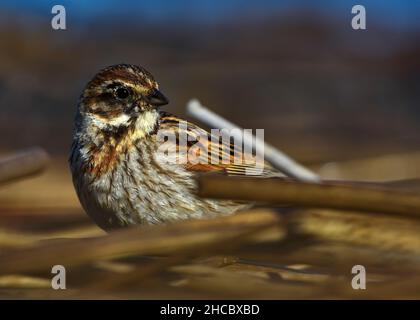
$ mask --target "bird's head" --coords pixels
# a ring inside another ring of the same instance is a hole
[[[168,99],[159,91],[157,83],[149,72],[141,67],[125,64],[120,64],[105,68],[96,74],[92,80],[88,83],[82,94],[79,105],[79,113],[83,119],[87,121],[89,126],[94,126],[103,131],[120,131],[125,128],[135,125],[141,130],[147,133],[154,129],[159,117],[157,108],[168,103]]]

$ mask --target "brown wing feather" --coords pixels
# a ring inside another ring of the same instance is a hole
[[[187,141],[183,144],[177,143],[177,151],[183,152],[188,155],[188,160],[184,165],[189,170],[197,172],[220,172],[229,175],[234,175],[238,176],[249,175],[264,177],[281,177],[283,175],[266,162],[259,160],[259,164],[264,167],[262,171],[256,168],[257,161],[256,157],[237,148],[236,149],[234,144],[224,142],[222,138],[212,135],[207,131],[192,123],[165,112],[161,112],[160,126],[159,130],[166,130],[174,132],[177,137],[177,142],[179,142],[182,136],[187,137]]]

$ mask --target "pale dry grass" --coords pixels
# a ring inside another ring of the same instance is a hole
[[[2,186],[0,193],[0,298],[13,298],[71,299],[80,298],[198,299],[202,298],[311,299],[335,299],[420,298],[419,286],[420,250],[420,220],[392,214],[355,212],[326,209],[305,209],[290,206],[278,209],[257,209],[218,219],[182,222],[164,226],[147,226],[106,234],[87,219],[77,203],[64,159],[55,159],[51,168],[42,176]],[[50,288],[51,267],[57,264],[65,265],[67,273],[67,290],[57,291]],[[367,290],[353,290],[351,286],[351,267],[357,264],[365,265],[367,272]]]

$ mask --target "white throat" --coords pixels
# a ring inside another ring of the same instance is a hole
[[[116,131],[122,127],[126,127],[133,126],[133,121],[132,117],[126,114],[122,114],[118,116],[111,119],[107,119],[102,116],[90,113],[84,115],[84,119],[82,128],[85,133],[94,132],[99,129],[99,131],[107,131],[114,130]],[[155,129],[160,116],[158,111],[154,109],[146,111],[139,113],[134,123],[134,130],[138,136],[143,136],[152,133]]]

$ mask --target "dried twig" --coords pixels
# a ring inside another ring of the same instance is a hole
[[[193,220],[165,226],[148,226],[117,231],[106,236],[84,239],[70,240],[46,243],[36,248],[17,250],[11,253],[0,256],[0,274],[16,273],[49,270],[53,264],[60,264],[68,266],[78,266],[98,260],[117,258],[146,254],[167,254],[185,252],[195,248],[199,245],[210,245],[223,239],[227,242],[240,235],[261,228],[271,228],[275,225],[279,225],[281,218],[274,213],[264,211],[258,215],[252,214],[242,214],[211,220]],[[76,254],[69,256],[69,251]],[[250,241],[256,241],[254,236]]]
[[[203,197],[213,198],[242,200],[266,202],[274,204],[293,204],[306,207],[329,208],[359,211],[384,213],[398,215],[407,215],[413,217],[420,218],[420,197],[418,194],[358,185],[357,186],[329,183],[317,184],[292,181],[287,181],[280,179],[238,178],[213,175],[199,176],[199,195]]]
[[[304,167],[279,150],[255,136],[245,131],[236,125],[204,107],[199,101],[194,99],[195,100],[190,100],[187,106],[187,113],[191,116],[208,125],[215,128],[232,130],[230,129],[239,129],[241,133],[233,131],[231,132],[235,139],[237,134],[239,138],[243,138],[243,143],[256,149],[255,146],[260,145],[264,148],[256,148],[259,149],[264,150],[264,158],[276,168],[287,175],[302,181],[315,182],[320,182],[320,177],[308,169]]]
[[[46,166],[49,160],[48,154],[42,149],[38,147],[34,147],[29,149],[23,150],[4,158],[0,159],[0,183],[3,183],[18,179],[41,172]]]

